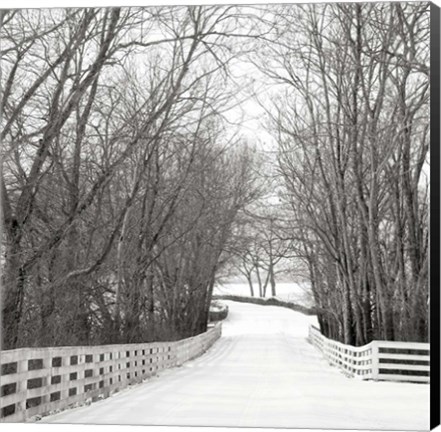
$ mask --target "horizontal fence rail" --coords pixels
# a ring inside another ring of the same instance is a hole
[[[202,354],[221,336],[221,326],[219,322],[200,335],[178,341],[168,342],[91,346],[35,348],[25,348],[1,351],[0,402],[0,422],[12,422],[23,421],[37,415],[43,415],[71,406],[107,397],[131,384],[137,383],[159,371],[181,365],[185,362]]]
[[[366,345],[359,347],[348,345],[329,339],[322,335],[319,329],[314,326],[309,326],[309,341],[321,351],[330,364],[338,367],[349,376],[365,379],[430,383],[430,348],[428,343],[381,341],[373,341]]]

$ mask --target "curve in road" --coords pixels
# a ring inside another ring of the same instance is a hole
[[[337,369],[328,365],[319,351],[307,342],[308,325],[316,322],[316,318],[279,307],[263,306],[225,301],[229,307],[229,317],[224,321],[222,338],[204,355],[177,368],[162,372],[159,376],[90,405],[69,410],[43,418],[42,422],[59,423],[205,426],[314,428],[323,429],[357,429],[420,430],[429,428],[429,386],[422,384],[379,382],[364,382],[346,377]]]

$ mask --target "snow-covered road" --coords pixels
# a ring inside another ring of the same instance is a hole
[[[294,428],[419,430],[428,429],[429,385],[380,382],[363,382],[345,377],[335,368],[329,366],[318,351],[307,342],[308,325],[315,322],[315,317],[308,317],[285,308],[226,302],[229,307],[229,315],[223,326],[223,337],[204,355],[177,368],[163,372],[158,376],[99,402],[43,418],[42,422],[59,423],[119,424],[206,426],[290,427]]]

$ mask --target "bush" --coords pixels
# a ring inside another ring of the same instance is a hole
[[[228,306],[222,303],[215,301],[213,301],[210,306],[209,313],[209,321],[212,321],[211,322],[224,320],[228,315]]]

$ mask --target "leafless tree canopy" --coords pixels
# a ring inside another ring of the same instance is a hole
[[[234,87],[225,85],[229,63],[236,53],[227,36],[240,28],[240,18],[233,8],[202,7],[123,9],[29,10],[2,12],[2,127],[3,159],[2,192],[4,263],[2,302],[3,340],[5,348],[27,345],[63,345],[126,341],[130,342],[189,336],[205,330],[209,303],[218,262],[236,214],[253,195],[249,169],[251,155],[239,138],[225,132],[221,113],[227,104]]]
[[[428,335],[428,179],[429,114],[429,5],[425,3],[339,4],[282,7],[276,14],[277,37],[265,45],[271,68],[264,68],[267,75],[283,85],[284,90],[274,102],[270,112],[272,129],[279,146],[279,168],[286,185],[285,201],[292,209],[291,232],[308,267],[321,327],[324,334],[347,343],[361,345],[373,339],[427,341]]]
[[[322,331],[328,336],[353,344],[363,344],[373,339],[428,340],[428,221],[429,66],[429,5],[425,3],[366,4],[293,5],[256,7],[216,6],[85,9],[9,10],[0,11],[2,186],[2,348],[128,342],[183,338],[205,331],[215,278],[222,266],[235,267],[247,276],[250,270],[259,272],[260,296],[269,286],[276,295],[276,277],[280,260],[307,268]],[[265,151],[232,128],[231,116],[251,82],[270,89],[260,101],[267,113],[266,128],[273,135],[277,153],[269,176],[262,167]],[[277,190],[279,206],[265,199]],[[236,72],[242,66],[252,77]]]

